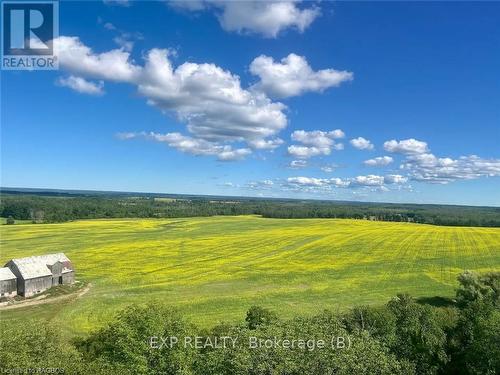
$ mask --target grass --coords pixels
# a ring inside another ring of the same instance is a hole
[[[71,334],[82,334],[103,324],[121,307],[134,302],[160,301],[171,303],[200,325],[208,326],[220,321],[242,320],[246,310],[253,304],[265,306],[286,316],[301,313],[312,313],[324,309],[342,309],[357,304],[380,304],[400,292],[408,292],[418,298],[453,297],[457,275],[465,269],[487,272],[500,270],[500,228],[444,227],[417,224],[327,219],[267,219],[251,216],[226,217],[145,220],[137,219],[93,220],[54,224],[0,226],[0,262],[7,262],[10,258],[64,251],[73,261],[78,279],[92,283],[92,289],[82,298],[62,303],[36,306],[1,312],[1,319],[5,322],[34,318],[50,319],[60,324]]]

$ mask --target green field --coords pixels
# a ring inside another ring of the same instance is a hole
[[[241,320],[249,306],[256,304],[268,307],[286,316],[298,313],[310,313],[327,308],[342,309],[355,304],[380,304],[400,292],[408,292],[415,296],[453,296],[458,274],[465,269],[487,272],[500,270],[500,228],[444,227],[417,224],[328,219],[267,219],[251,216],[169,219],[127,219],[79,221],[59,224],[0,225],[1,243],[0,261],[4,263],[13,258],[55,252],[64,252],[72,259],[77,271],[77,278],[92,283],[91,291],[76,301],[35,306],[0,312],[3,321],[24,319],[28,317],[49,318],[61,324],[69,333],[79,334],[101,325],[118,309],[129,303],[159,300],[177,306],[197,323],[207,326],[222,320]]]

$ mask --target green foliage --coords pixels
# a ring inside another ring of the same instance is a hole
[[[17,371],[31,371],[35,373],[36,369],[43,369],[48,373],[52,373],[105,375],[109,374],[132,375],[129,371],[118,364],[109,363],[97,360],[84,361],[80,352],[73,346],[68,344],[63,338],[59,327],[48,322],[32,320],[19,325],[12,326],[5,324],[0,325],[0,372],[5,373],[22,373]]]
[[[472,317],[472,332],[471,339],[467,348],[464,354],[466,367],[470,374],[485,375],[492,375],[500,373],[500,311],[497,309],[491,311],[483,316],[476,316]]]
[[[495,306],[500,306],[500,273],[491,273],[481,276],[480,276],[473,272],[469,271],[466,271],[458,276],[458,280],[460,285],[456,294],[457,304],[462,307],[467,307],[470,303],[483,300]]]
[[[251,330],[257,329],[257,327],[264,325],[268,325],[277,319],[277,315],[267,309],[263,308],[259,306],[252,306],[248,311],[245,319],[247,323],[247,327]]]
[[[388,303],[388,309],[394,314],[396,323],[396,338],[395,342],[391,347],[394,353],[400,358],[404,358],[413,362],[416,366],[417,374],[437,374],[439,369],[449,361],[445,350],[446,346],[446,334],[436,318],[434,309],[427,305],[418,305],[409,295],[399,295]]]
[[[10,216],[6,219],[6,223],[7,225],[11,225],[15,224],[15,221],[13,217],[11,216]]]
[[[383,343],[386,347],[392,347],[395,345],[397,338],[396,316],[385,306],[374,307],[368,306],[358,306],[360,307],[355,307],[349,312],[344,315],[344,322],[347,328],[351,332],[358,332],[367,331],[370,335]]]
[[[0,206],[0,217],[12,217],[18,220],[30,220],[35,223],[46,222],[61,222],[79,219],[112,218],[164,218],[227,215],[244,215],[255,214],[270,218],[346,218],[401,222],[409,222],[455,226],[481,226],[500,227],[500,209],[493,207],[475,207],[403,204],[367,203],[324,201],[309,201],[244,198],[234,198],[187,196],[170,196],[166,198],[157,194],[142,194],[98,193],[90,194],[41,192],[28,194],[15,191],[3,191]]]
[[[149,304],[147,305],[133,305],[120,312],[110,324],[91,335],[86,339],[78,342],[77,346],[84,354],[86,359],[103,361],[109,363],[118,363],[125,368],[133,370],[134,374],[160,374],[164,375],[175,374],[193,374],[190,368],[196,354],[193,349],[185,348],[181,345],[176,345],[171,348],[165,345],[158,349],[151,348],[150,337],[177,337],[194,336],[195,331],[193,326],[183,320],[177,312],[167,306],[159,304]],[[157,347],[162,343],[159,338]]]
[[[457,291],[457,303],[460,308],[458,321],[454,330],[450,335],[449,344],[452,361],[450,365],[445,369],[448,374],[484,374],[491,375],[500,373],[500,320],[499,287],[500,273],[490,273],[483,276],[467,271],[459,275],[460,286]]]
[[[238,337],[236,348],[206,350],[201,352],[194,367],[197,374],[250,375],[287,374],[291,375],[356,374],[414,374],[413,367],[407,360],[399,361],[386,348],[365,332],[350,334],[343,325],[340,317],[326,311],[314,317],[300,317],[290,320],[275,320],[272,324],[260,325],[255,329],[223,325],[215,328],[212,335]],[[306,342],[305,346],[291,348],[283,346],[283,340],[302,339]],[[342,344],[332,348],[332,342],[337,343],[337,337]],[[321,340],[325,343],[325,347],[319,347]],[[250,342],[255,343],[260,341],[262,344],[249,345]]]
[[[60,335],[60,327],[49,323],[32,321],[22,325],[3,326],[0,330],[0,369],[23,368],[58,368],[69,374],[92,374],[127,375],[136,374],[203,375],[321,375],[325,374],[348,375],[354,374],[405,375],[447,374],[452,375],[495,375],[500,373],[500,311],[492,299],[475,298],[463,307],[435,307],[416,303],[410,296],[402,294],[392,299],[387,305],[375,307],[361,306],[344,313],[323,312],[313,316],[300,316],[287,320],[278,318],[272,311],[256,306],[249,308],[244,324],[237,325],[222,323],[210,329],[201,330],[187,321],[175,310],[163,304],[132,305],[123,310],[104,327],[71,344]],[[237,338],[226,345],[197,347],[183,345],[183,337],[197,337],[214,343],[217,338],[226,337]],[[159,338],[178,337],[179,343],[171,345]],[[489,275],[478,279],[490,284],[495,278]],[[470,286],[468,274],[462,276],[463,286]],[[286,347],[283,340],[296,340],[296,344]]]

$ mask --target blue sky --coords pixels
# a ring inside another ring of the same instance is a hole
[[[215,4],[209,1],[169,4],[153,2],[61,2],[60,7],[60,69],[56,71],[2,71],[1,133],[2,186],[259,196],[399,202],[500,205],[500,159],[498,143],[500,136],[500,36],[498,3],[377,3],[325,2],[281,3],[279,9],[262,3]]]

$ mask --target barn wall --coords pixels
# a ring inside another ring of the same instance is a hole
[[[14,262],[10,261],[4,266],[9,267],[9,268],[14,274],[17,278],[17,294],[19,295],[23,295],[24,297],[24,280],[17,266]]]
[[[52,286],[52,276],[46,276],[42,277],[25,280],[24,291],[24,296],[28,297],[38,293],[40,293],[48,289]]]
[[[0,281],[0,297],[11,297],[17,295],[17,281],[16,279],[13,279],[9,280],[4,280]]]
[[[54,277],[57,277],[61,275],[63,269],[63,265],[61,262],[57,262],[51,266],[48,266],[52,273]]]
[[[73,284],[75,279],[75,275],[74,271],[70,271],[72,272],[67,272],[63,274],[62,273],[62,278],[63,284]]]

